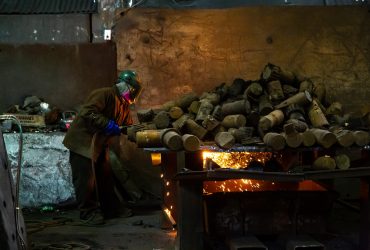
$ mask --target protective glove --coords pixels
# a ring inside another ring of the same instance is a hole
[[[104,130],[104,134],[105,133],[108,135],[120,135],[121,131],[119,127],[113,120],[109,120],[109,121]]]

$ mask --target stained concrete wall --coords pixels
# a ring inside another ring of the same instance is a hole
[[[234,78],[257,79],[265,64],[269,62],[291,70],[297,70],[317,82],[324,83],[327,88],[327,100],[332,101],[343,101],[347,110],[369,109],[370,105],[368,98],[370,91],[370,14],[367,7],[278,7],[255,7],[228,9],[204,10],[136,9],[129,12],[118,21],[115,28],[119,69],[131,68],[137,70],[142,76],[145,88],[138,106],[142,108],[154,107],[179,96],[183,93],[193,91],[200,94],[223,82],[231,83]]]
[[[111,86],[116,80],[116,48],[114,43],[102,43],[100,44],[53,45],[0,45],[0,74],[1,78],[0,83],[1,90],[0,107],[0,112],[4,112],[10,105],[17,104],[22,105],[24,97],[28,95],[36,95],[45,99],[45,101],[64,110],[75,108],[82,103],[89,93],[91,91],[96,88],[106,86]]]

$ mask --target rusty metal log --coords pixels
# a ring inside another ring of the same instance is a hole
[[[281,83],[277,80],[275,80],[267,83],[267,91],[270,97],[271,102],[276,104],[277,103],[281,102],[285,98]]]
[[[228,115],[227,117],[226,115],[221,123],[222,126],[226,128],[237,128],[242,127],[246,125],[246,117],[243,115]]]
[[[188,110],[189,112],[194,114],[196,115],[198,113],[200,105],[200,103],[197,99],[197,101],[193,101],[188,108]]]
[[[180,97],[179,99],[175,100],[174,106],[177,106],[183,109],[183,110],[187,110],[187,109],[191,104],[194,101],[199,100],[198,96],[194,93],[189,93]]]
[[[270,100],[267,95],[261,95],[259,99],[259,103],[258,107],[259,115],[264,116],[268,114],[274,110],[272,103],[271,104]]]
[[[248,114],[250,111],[250,104],[248,100],[244,99],[240,100],[223,104],[221,108],[222,114],[223,116],[238,114]]]
[[[301,133],[303,140],[302,144],[307,147],[312,147],[316,142],[316,138],[312,131],[308,130],[307,130],[302,133]]]
[[[273,111],[267,115],[260,118],[258,127],[263,131],[267,131],[273,127],[282,123],[284,119],[284,115],[282,111],[280,110],[275,110]]]
[[[295,95],[291,97],[290,97],[274,107],[277,109],[280,109],[288,106],[292,104],[300,105],[304,106],[312,102],[312,98],[309,92],[307,91],[303,92],[300,92]]]
[[[182,149],[183,147],[182,139],[175,129],[166,129],[161,131],[161,138],[163,145],[165,145],[168,149],[176,151]]]
[[[334,157],[336,164],[337,168],[344,170],[350,168],[351,162],[350,157],[349,159],[348,155],[344,154],[339,154]]]
[[[206,119],[208,115],[210,115],[212,112],[214,108],[213,104],[208,100],[206,99],[204,99],[199,102],[201,103],[199,109],[199,110],[196,116],[196,119],[194,119],[198,122],[200,122]]]
[[[216,119],[220,121],[222,121],[224,117],[222,113],[222,109],[220,105],[217,105],[214,109],[212,113],[212,116]]]
[[[282,84],[283,93],[286,98],[288,98],[298,93],[299,92],[298,89],[290,85],[286,84],[284,84],[283,86]]]
[[[175,120],[176,120],[181,117],[184,113],[182,109],[179,107],[175,106],[173,107],[169,110],[169,114],[170,118],[174,119]]]
[[[277,151],[281,150],[285,148],[285,140],[284,136],[278,133],[272,132],[268,132],[270,133],[266,133],[263,138],[263,142],[267,145],[266,146],[270,147],[274,150],[278,150]]]
[[[353,131],[353,134],[355,138],[355,144],[359,146],[363,146],[368,145],[370,141],[369,134],[368,132],[359,130],[357,131]]]
[[[138,120],[140,123],[151,122],[153,119],[155,115],[154,111],[151,109],[146,109],[142,110],[139,110],[137,113]]]
[[[214,93],[205,92],[205,94],[204,92],[200,98],[200,101],[206,100],[210,102],[214,106],[219,104],[220,102],[220,98],[219,94],[212,92]]]
[[[299,120],[303,122],[306,122],[305,116],[305,112],[304,108],[300,105],[294,104],[290,104],[292,105],[287,106],[285,112],[287,119],[295,119]]]
[[[169,111],[171,107],[172,108],[174,106],[176,106],[175,101],[169,101],[165,103],[161,106],[161,107],[160,109],[165,111]]]
[[[233,82],[229,87],[228,91],[228,95],[231,97],[237,97],[237,96],[242,94],[244,91],[246,87],[246,83],[243,79],[239,78],[235,78]]]
[[[289,119],[285,122],[288,124],[293,124],[294,128],[296,131],[301,133],[307,130],[308,128],[308,127],[307,123],[301,121],[296,119]]]
[[[205,128],[209,131],[211,131],[215,129],[220,123],[219,121],[212,116],[210,115],[208,115],[204,121],[203,119],[202,126]]]
[[[253,102],[257,103],[259,98],[263,93],[263,88],[260,83],[256,82],[254,82],[250,84],[245,91],[243,96],[251,102]]]
[[[152,147],[162,147],[163,145],[161,137],[162,130],[144,130],[142,131],[138,131],[136,134],[136,141],[137,145],[139,148]]]
[[[192,134],[196,136],[200,139],[202,140],[205,136],[207,134],[207,130],[201,126],[193,120],[191,119],[187,119],[185,123],[185,126],[187,133]]]
[[[183,114],[181,117],[172,123],[173,128],[177,129],[178,131],[182,131],[182,130],[185,126],[187,120],[190,119],[194,119],[194,115],[190,114]]]
[[[334,159],[332,157],[328,156],[320,156],[322,157],[318,157],[313,163],[312,167],[316,170],[334,170],[336,167],[336,163]]]
[[[337,141],[337,139],[335,135],[331,132],[330,131],[321,129],[313,128],[314,129],[310,129],[310,130],[315,136],[317,143],[325,148],[329,148],[334,145]]]
[[[303,139],[302,135],[295,130],[294,125],[295,124],[289,123],[284,125],[284,133],[281,134],[284,136],[286,144],[290,147],[292,148],[296,148],[300,146],[302,144],[303,140]]]
[[[170,118],[168,112],[164,111],[159,111],[155,116],[153,120],[153,123],[156,125],[157,129],[161,129],[168,128],[170,124]]]
[[[264,68],[262,73],[261,74],[261,79],[265,82],[269,82],[274,80],[278,80],[282,83],[291,85],[295,87],[298,85],[298,81],[294,73],[290,71],[281,68],[281,67],[268,63]]]
[[[313,99],[311,105],[310,104],[308,115],[310,120],[313,127],[318,128],[328,127],[329,125],[329,123],[327,119],[319,105],[319,102],[315,99]]]
[[[184,134],[182,137],[183,146],[186,151],[197,151],[200,147],[200,142],[199,138],[194,135],[188,134]]]
[[[332,132],[333,132],[337,139],[338,144],[344,147],[348,147],[354,144],[355,142],[355,137],[352,132],[352,131],[341,128],[333,128],[329,130]]]
[[[154,123],[142,123],[140,124],[136,124],[128,127],[127,130],[127,134],[128,140],[133,141],[131,142],[136,142],[136,134],[138,131],[147,130],[155,130],[157,129]]]
[[[215,137],[215,141],[218,146],[223,149],[229,149],[234,146],[235,142],[235,138],[234,137],[231,133],[227,132],[219,132]]]

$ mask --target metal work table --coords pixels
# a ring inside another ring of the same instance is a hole
[[[369,200],[369,185],[370,167],[359,167],[342,170],[338,169],[334,170],[307,171],[298,173],[282,172],[268,172],[244,170],[227,169],[203,170],[203,164],[202,151],[237,152],[273,152],[268,149],[263,147],[239,147],[226,151],[221,150],[215,147],[203,147],[200,151],[194,152],[186,152],[182,151],[176,152],[170,151],[164,148],[147,148],[146,151],[153,153],[160,153],[162,160],[162,166],[165,179],[173,184],[170,191],[174,193],[175,209],[173,215],[176,220],[176,225],[178,232],[178,248],[181,250],[190,250],[203,249],[204,228],[203,223],[202,201],[203,199],[203,181],[212,181],[236,179],[249,179],[279,182],[299,182],[309,180],[319,182],[323,180],[327,180],[339,178],[361,178],[361,224],[359,227],[359,249],[370,249],[369,236],[370,209]],[[321,150],[320,148],[305,148],[304,151]],[[168,202],[168,197],[164,196],[164,203]],[[370,148],[366,147],[360,150],[367,150]]]

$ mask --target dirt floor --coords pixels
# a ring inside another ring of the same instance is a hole
[[[81,226],[79,223],[77,210],[72,210],[58,211],[42,213],[36,210],[28,213],[24,213],[28,235],[28,241],[31,250],[42,249],[101,249],[154,250],[169,250],[175,249],[175,243],[176,231],[168,229],[162,229],[162,213],[160,209],[136,209],[134,216],[127,218],[121,218],[108,220],[105,225],[93,227],[89,226]]]

